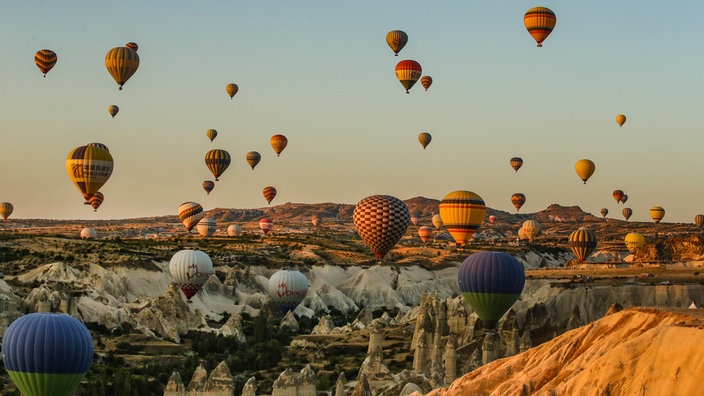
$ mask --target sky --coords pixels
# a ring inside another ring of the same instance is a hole
[[[0,14],[2,58],[0,62],[0,124],[3,135],[0,162],[0,200],[14,203],[13,218],[116,219],[174,214],[183,201],[197,201],[205,208],[264,208],[263,187],[274,186],[279,192],[272,203],[355,203],[369,195],[386,194],[405,199],[421,196],[438,199],[455,190],[470,190],[480,195],[489,207],[515,213],[509,197],[519,191],[528,197],[520,213],[536,212],[553,203],[578,206],[597,215],[602,207],[609,209],[609,217],[622,218],[611,191],[622,188],[634,213],[631,220],[650,221],[649,208],[658,205],[667,210],[663,222],[691,222],[704,208],[699,155],[703,144],[704,54],[700,49],[704,2],[680,1],[675,8],[665,2],[596,0],[584,2],[466,1],[302,1],[204,1],[128,1],[119,3],[70,1],[15,1]],[[106,198],[95,214],[66,174],[64,162],[71,149],[94,141],[107,145],[115,161],[113,175],[101,189]],[[103,64],[106,51],[131,41],[139,44],[140,67],[120,92]],[[533,6],[548,6],[558,17],[554,31],[539,49],[523,25],[523,13]],[[397,61],[415,59],[434,83],[426,93],[418,82],[407,95],[393,72]],[[217,148],[229,151],[233,161],[207,196],[201,182],[214,179],[203,161],[206,151]],[[56,51],[59,60],[45,79],[33,62],[34,53],[44,47]],[[385,42],[387,31],[404,30],[410,39],[397,58]],[[573,165],[583,157],[595,161],[596,171],[585,186],[576,174]],[[289,145],[277,158],[268,140],[278,132],[288,137]],[[249,169],[244,154],[254,149],[263,156],[255,170]],[[421,131],[431,133],[433,140],[424,151],[416,138]],[[508,163],[511,156],[523,157],[524,165],[516,174]],[[232,101],[225,92],[225,85],[234,81],[240,89]],[[629,118],[621,129],[614,120],[620,112]],[[113,120],[106,111],[113,103],[121,109]],[[218,136],[211,144],[204,132],[216,128]]]

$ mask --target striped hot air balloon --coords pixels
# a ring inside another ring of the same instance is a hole
[[[111,154],[106,150],[96,145],[79,146],[68,154],[65,164],[67,172],[72,181],[82,194],[85,200],[85,204],[89,204],[89,200],[105,183],[110,177],[112,173],[114,163]]]
[[[632,214],[632,209],[628,208],[624,208],[622,211],[622,214],[626,220],[627,221],[628,221]]]
[[[108,51],[105,58],[105,64],[108,71],[119,86],[119,90],[122,90],[123,86],[131,76],[135,73],[139,66],[139,57],[136,51],[127,47],[117,47]]]
[[[522,166],[523,162],[522,158],[518,157],[514,157],[510,159],[510,163],[511,167],[515,170],[516,174],[517,172]]]
[[[622,197],[624,196],[624,192],[621,190],[614,190],[612,194],[614,199],[616,200],[617,204],[622,202],[621,201]]]
[[[205,217],[197,222],[196,229],[201,236],[205,237],[209,237],[214,235],[217,231],[217,224],[214,218]]]
[[[585,227],[580,227],[579,229],[574,231],[569,235],[568,242],[569,246],[580,262],[584,262],[596,247],[597,245],[597,238],[595,233],[591,230]]]
[[[217,137],[217,131],[214,129],[210,129],[206,131],[206,135],[211,142]]]
[[[643,235],[638,233],[630,233],[625,236],[624,241],[627,248],[630,253],[635,253],[638,249],[644,245],[645,239]]]
[[[665,214],[665,210],[661,207],[659,206],[655,206],[650,209],[650,215],[653,221],[657,224],[661,221]]]
[[[207,181],[203,181],[202,186],[208,195],[214,189],[215,185],[215,183],[214,182],[210,180],[205,180]]]
[[[484,201],[478,194],[468,191],[459,190],[449,193],[444,197],[439,206],[440,216],[445,227],[459,246],[463,246],[479,228],[484,220],[486,213],[486,207]]]
[[[34,57],[35,63],[45,77],[48,72],[54,67],[57,61],[57,56],[55,52],[51,50],[47,49],[43,49],[36,52]]]
[[[694,223],[696,226],[701,228],[704,224],[704,214],[697,214],[694,218]]]
[[[240,226],[236,224],[231,224],[233,225],[228,226],[227,230],[228,236],[239,236],[241,233],[241,226]]]
[[[578,175],[585,185],[587,180],[591,177],[595,170],[595,163],[588,159],[580,159],[575,165],[575,170]]]
[[[626,116],[622,114],[620,114],[616,116],[616,120],[617,124],[621,127],[625,124],[626,120]]]
[[[434,226],[437,230],[440,230],[442,228],[443,224],[440,214],[435,214],[434,216],[433,214],[431,221]]]
[[[97,238],[97,232],[94,228],[86,227],[82,229],[80,233],[80,237],[83,239],[93,239]]]
[[[431,141],[432,139],[432,135],[426,132],[423,132],[418,135],[418,140],[424,149],[426,149],[426,148]]]
[[[129,48],[136,52],[137,52],[139,47],[137,43],[133,42],[129,42],[125,44],[125,47]]]
[[[191,231],[193,227],[197,224],[199,220],[203,218],[205,214],[201,205],[195,202],[185,202],[179,206],[178,211],[178,215],[181,220],[188,231]]]
[[[98,191],[92,196],[89,200],[90,205],[92,206],[95,212],[97,212],[97,209],[100,207],[104,200],[104,194]]]
[[[233,83],[230,83],[226,85],[226,91],[228,95],[231,99],[236,95],[239,89],[238,90],[238,85]]]
[[[417,62],[413,60],[403,60],[398,62],[395,68],[395,72],[397,77],[399,81],[403,86],[406,90],[407,94],[411,88],[418,80],[421,77],[422,71],[421,65]]]
[[[2,216],[4,223],[7,219],[12,213],[14,209],[13,205],[9,202],[3,202],[1,203],[0,204],[0,216]]]
[[[527,11],[524,16],[524,24],[529,33],[537,43],[537,47],[542,47],[543,41],[550,35],[556,24],[556,17],[552,10],[545,7],[534,7]]]
[[[171,259],[169,265],[169,271],[174,280],[190,303],[192,297],[198,293],[207,281],[214,273],[211,259],[205,252],[198,250],[188,249],[186,250],[181,250],[174,254]]]
[[[108,147],[104,144],[98,142],[94,142],[86,145],[86,147],[98,147],[108,152],[110,152],[109,151]]]
[[[226,151],[221,149],[214,149],[207,152],[205,156],[205,163],[208,168],[215,177],[215,181],[219,181],[219,178],[228,167],[229,167],[231,160],[230,154]]]
[[[108,108],[108,112],[111,116],[113,118],[117,115],[119,111],[119,107],[115,105],[110,105]]]
[[[528,239],[531,242],[540,234],[541,230],[541,226],[539,222],[535,220],[530,219],[523,222],[523,223],[521,228]]]
[[[432,227],[427,226],[423,226],[418,229],[418,234],[423,243],[425,243],[432,237],[433,237],[434,232],[434,228]]]
[[[249,165],[250,165],[252,170],[254,170],[255,166],[260,162],[261,158],[261,156],[258,152],[254,151],[251,151],[246,154],[246,160]]]
[[[281,313],[285,313],[293,310],[303,301],[307,294],[310,284],[308,280],[303,273],[293,270],[288,270],[284,269],[274,273],[268,281],[267,290],[270,298],[278,307]]]
[[[526,198],[524,194],[520,193],[514,193],[511,198],[511,201],[518,212],[525,202]]]
[[[433,81],[432,77],[428,76],[422,76],[421,79],[421,84],[424,88],[426,92],[431,85],[432,85]]]
[[[399,199],[388,195],[373,195],[363,199],[356,204],[353,214],[353,220],[356,231],[374,254],[377,259],[381,260],[393,247],[407,231],[410,220],[410,214],[407,205]]]
[[[398,54],[406,44],[408,40],[408,37],[406,33],[400,30],[393,30],[388,32],[386,36],[386,41],[389,46],[395,54],[396,57]]]
[[[27,396],[40,395],[67,396],[72,395],[91,366],[94,351],[92,337],[83,323],[69,315],[54,313],[31,313],[20,317],[11,323],[2,337],[2,349],[3,363],[10,377],[22,394]]]
[[[264,218],[259,221],[259,226],[260,230],[264,233],[265,236],[273,229],[274,225],[273,221],[267,218]]]
[[[268,186],[263,189],[263,195],[268,204],[274,199],[277,194],[277,189],[271,186]]]
[[[493,328],[498,321],[510,308],[522,293],[525,283],[525,271],[522,263],[511,255],[503,252],[482,251],[472,254],[464,260],[459,269],[458,276],[459,287],[463,294],[465,300],[477,314],[482,321],[483,326],[488,329]]]
[[[288,141],[286,137],[284,135],[280,134],[276,134],[270,138],[270,144],[278,156],[280,156],[280,153],[286,148]]]
[[[600,212],[602,216],[603,217],[605,218],[607,216],[608,212],[609,212],[607,208],[602,208]]]

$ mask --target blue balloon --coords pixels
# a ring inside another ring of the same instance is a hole
[[[522,292],[525,284],[525,271],[522,263],[511,255],[503,252],[494,252],[485,251],[472,254],[461,264],[458,275],[459,286],[467,303],[472,307],[487,328],[493,327],[518,298]]]

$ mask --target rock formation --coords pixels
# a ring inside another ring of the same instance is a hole
[[[374,396],[369,385],[369,383],[365,375],[362,374],[357,380],[357,384],[351,395],[352,396]]]
[[[256,396],[257,387],[256,385],[256,381],[255,377],[250,377],[244,385],[243,387],[242,394],[241,396]]]
[[[335,327],[332,318],[329,314],[320,317],[319,323],[315,326],[311,332],[311,334],[316,334],[325,335],[331,333]]]
[[[279,328],[286,328],[290,331],[295,333],[299,331],[299,325],[292,311],[289,310],[283,318],[280,323]]]
[[[170,377],[165,388],[164,396],[181,396],[185,394],[185,387],[182,381],[180,374],[175,370]]]
[[[369,333],[369,340],[367,354],[371,353],[377,347],[383,348],[383,343],[385,338],[385,334],[384,325],[379,321],[374,320],[368,327]]]
[[[209,375],[202,363],[196,368],[189,384],[185,387],[178,372],[174,371],[171,376],[167,384],[164,392],[164,396],[234,396],[235,382],[228,365],[223,360]]]
[[[316,376],[310,365],[306,365],[298,374],[293,369],[289,368],[282,372],[274,382],[272,396],[316,396]]]
[[[225,324],[221,328],[217,330],[217,333],[226,337],[233,337],[239,343],[243,344],[247,342],[242,325],[242,319],[240,315],[236,314],[232,314]]]
[[[376,346],[376,348],[370,353],[367,356],[360,367],[358,374],[358,379],[364,376],[369,381],[376,381],[390,379],[391,375],[390,371],[383,361],[383,351],[381,346]]]
[[[235,382],[228,365],[223,360],[210,374],[204,388],[204,393],[205,393],[211,396],[228,396],[232,395],[235,386]]]
[[[199,393],[204,392],[205,390],[208,377],[208,373],[202,363],[196,369],[186,389],[187,392],[192,393],[198,392]]]
[[[444,382],[446,385],[452,383],[456,379],[457,375],[457,342],[454,336],[450,335],[446,343],[443,359],[445,370]]]
[[[346,391],[345,386],[347,382],[344,372],[343,372],[339,374],[339,375],[336,382],[334,396],[347,396],[347,392]]]

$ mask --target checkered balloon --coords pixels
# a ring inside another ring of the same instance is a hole
[[[364,198],[354,208],[353,219],[356,231],[374,254],[379,261],[387,254],[406,232],[410,221],[410,214],[407,205],[399,199],[389,195],[375,195]]]

